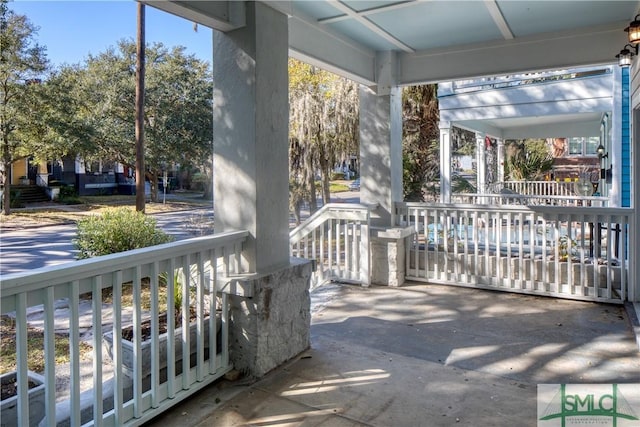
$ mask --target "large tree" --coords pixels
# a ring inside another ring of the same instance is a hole
[[[0,163],[1,181],[4,186],[3,201],[3,214],[10,215],[10,191],[11,187],[10,176],[11,164],[20,157],[29,154],[29,143],[34,141],[29,138],[38,133],[33,130],[34,124],[40,123],[38,107],[41,103],[37,102],[40,84],[48,67],[45,50],[35,39],[37,29],[25,16],[16,14],[8,8],[7,1],[1,0],[0,4]]]
[[[210,166],[212,147],[212,103],[213,85],[209,64],[185,53],[185,47],[166,48],[160,42],[146,47],[145,94],[145,161],[147,177],[151,185],[152,200],[157,200],[157,183],[164,170],[175,162],[183,166],[194,165],[206,169]],[[133,168],[135,163],[134,122],[136,45],[132,41],[122,40],[117,46],[95,56],[89,56],[81,77],[81,91],[87,98],[85,105],[85,117],[96,131],[90,143],[94,151],[85,155],[114,160]]]
[[[290,160],[291,188],[296,189],[291,195],[297,199],[291,205],[296,206],[301,197],[308,197],[312,213],[317,209],[315,182],[316,170],[321,174],[323,198],[326,204],[330,199],[329,183],[334,165],[340,161],[348,159],[351,154],[359,152],[359,118],[358,87],[356,83],[310,65],[289,58],[290,144]]]

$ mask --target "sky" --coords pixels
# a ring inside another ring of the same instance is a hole
[[[130,0],[112,0],[106,1],[92,0],[76,1],[14,0],[9,2],[9,8],[18,14],[26,15],[32,23],[39,28],[35,38],[39,44],[46,47],[47,56],[52,66],[81,63],[90,53],[94,55],[104,51],[110,46],[116,46],[118,40],[124,38],[135,40],[137,23],[137,2]],[[179,45],[186,46],[188,54],[194,54],[197,58],[211,62],[212,56],[212,30],[200,25],[196,33],[193,28],[193,23],[146,5],[145,10],[146,30],[145,35],[147,44],[154,42],[160,42],[169,47]]]

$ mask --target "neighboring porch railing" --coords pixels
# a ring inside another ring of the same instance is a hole
[[[507,189],[521,195],[550,196],[575,196],[575,182],[555,181],[507,181],[503,182],[498,182],[487,185],[487,193],[500,194],[501,190]]]
[[[303,223],[290,232],[290,252],[291,256],[315,260],[316,268],[311,280],[311,288],[317,287],[323,283],[334,279],[338,280],[355,282],[367,285],[370,284],[370,256],[369,233],[371,206],[359,204],[327,204],[316,212]]]
[[[44,361],[45,416],[43,425],[52,426],[65,418],[72,427],[82,424],[112,426],[139,425],[201,389],[230,370],[228,334],[228,282],[239,270],[242,245],[249,232],[239,231],[197,238],[44,268],[29,272],[7,276],[1,280],[1,314],[15,318],[16,363],[18,390],[17,425],[28,425],[30,409],[26,384],[28,376],[27,356],[30,330],[33,326],[27,319],[35,311],[41,311],[41,326],[44,337],[43,353]],[[56,334],[61,326],[68,331],[70,364],[65,369],[56,364]],[[81,331],[93,348],[87,355],[92,362],[91,371],[93,379],[87,382],[81,378]],[[69,372],[68,398],[55,389],[62,371]],[[182,323],[191,327],[178,328],[171,309],[180,306]],[[166,312],[167,334],[159,333],[161,312]],[[129,341],[118,339],[127,327],[131,328],[133,339]],[[149,338],[144,342],[141,336],[146,319],[150,328]],[[110,347],[103,349],[103,333],[112,337]],[[68,307],[68,315],[63,319],[57,314],[62,305]],[[3,423],[9,414],[2,413]]]
[[[451,196],[453,203],[500,206],[507,205],[538,206],[575,206],[606,207],[609,198],[603,197],[583,197],[568,195],[564,196],[548,195],[497,194],[458,193]]]
[[[491,206],[411,203],[397,203],[396,208],[397,226],[414,226],[416,238],[407,245],[406,272],[408,279],[561,297],[568,298],[622,303],[627,297],[628,284],[633,282],[633,268],[628,261],[635,259],[635,248],[628,241],[633,232],[632,209],[574,207],[569,211],[563,207],[531,206],[527,208],[511,206],[495,207]]]

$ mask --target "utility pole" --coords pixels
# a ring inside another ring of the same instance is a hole
[[[135,105],[135,133],[136,155],[136,211],[145,212],[145,173],[144,150],[144,107],[145,53],[145,5],[138,1],[137,8],[137,49],[136,72]]]

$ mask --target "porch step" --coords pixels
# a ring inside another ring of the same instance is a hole
[[[15,185],[10,188],[16,192],[20,194],[20,199],[23,204],[28,204],[32,203],[45,202],[51,200],[43,187],[32,185],[27,186],[19,185]]]

